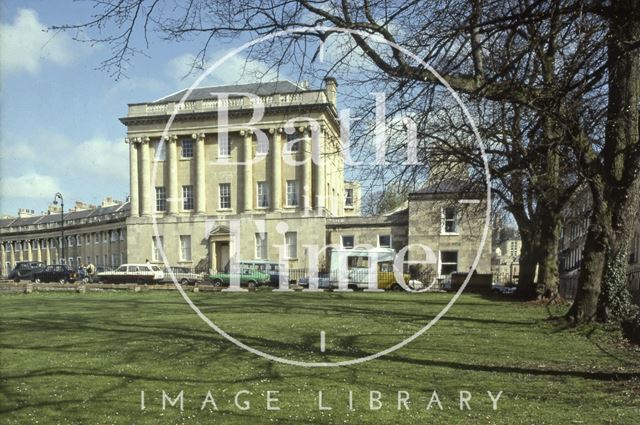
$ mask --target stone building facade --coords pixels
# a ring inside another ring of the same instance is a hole
[[[130,253],[130,261],[160,261],[162,252],[154,247],[160,240],[167,258],[180,265],[208,264],[210,269],[221,269],[236,252],[242,258],[275,259],[283,248],[291,267],[302,267],[305,262],[303,243],[323,246],[326,217],[345,215],[345,191],[357,196],[357,185],[345,183],[343,161],[336,107],[336,81],[328,77],[322,90],[313,90],[285,81],[214,88],[198,88],[189,93],[185,90],[150,103],[130,104],[128,115],[120,120],[127,126],[127,141],[130,147],[130,190],[131,214],[127,221],[129,243],[148,243],[148,248]],[[250,125],[258,107],[262,113],[260,121]],[[231,238],[235,226],[239,226],[239,239]],[[357,214],[356,204],[352,201],[348,211]],[[173,121],[167,130],[167,121],[175,113]]]
[[[420,244],[431,250],[434,269],[441,275],[468,271],[475,259],[483,231],[486,204],[481,193],[464,193],[454,185],[442,186],[431,185],[411,194],[405,206],[392,214],[370,217],[360,217],[360,183],[345,181],[345,165],[336,100],[337,82],[328,77],[320,90],[286,81],[184,90],[152,102],[129,104],[127,115],[120,120],[126,127],[126,142],[129,146],[130,194],[128,203],[69,213],[65,220],[65,234],[72,237],[65,246],[69,253],[65,262],[75,265],[89,261],[97,265],[116,266],[124,262],[166,263],[212,271],[226,269],[233,254],[242,260],[259,259],[274,261],[285,259],[291,269],[309,268],[314,246],[320,248],[319,264],[327,265],[327,245],[348,248],[363,244],[375,247],[389,247],[398,251],[409,245],[408,261],[425,261],[425,251],[416,247]],[[0,221],[0,241],[3,248],[3,262],[7,267],[30,255],[15,245],[34,240],[54,240],[60,233],[59,212],[42,216]],[[491,232],[479,259],[477,273],[490,273]],[[51,263],[61,261],[55,247],[47,251],[33,252],[30,257]]]
[[[492,273],[494,277],[494,281],[501,284],[516,283],[518,282],[519,274],[519,259],[522,247],[522,243],[520,239],[506,239],[500,243],[495,249],[493,253],[492,264]]]
[[[128,256],[126,219],[129,214],[129,204],[107,199],[99,207],[91,206],[75,207],[64,213],[64,229],[63,229],[61,210],[51,207],[47,213],[36,215],[32,212],[13,218],[0,219],[0,253],[3,277],[20,261],[39,261],[49,264],[68,264],[75,267],[90,263],[102,266],[115,266],[127,261]],[[62,229],[64,233],[64,257],[62,250],[63,242]]]

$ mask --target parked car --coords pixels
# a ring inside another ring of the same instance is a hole
[[[280,263],[266,260],[240,260],[240,269],[251,269],[260,272],[268,274],[270,277],[270,284],[273,286],[279,286],[279,264]]]
[[[327,289],[331,288],[330,275],[328,272],[319,272],[317,277],[317,281],[311,286],[319,289]],[[297,284],[308,289],[310,280],[313,284],[313,280],[308,276],[305,276],[300,278],[297,282]]]
[[[164,268],[164,277],[163,282],[168,283],[174,283],[170,272],[172,271],[176,281],[183,285],[194,284],[203,281],[204,276],[202,273],[198,273],[192,272],[190,268],[184,267],[173,267],[169,268]]]
[[[123,264],[114,271],[107,271],[98,273],[98,281],[105,283],[149,283],[147,284],[161,283],[164,278],[164,273],[158,266],[149,264]]]
[[[73,283],[77,280],[77,275],[76,270],[66,265],[50,265],[42,269],[33,273],[32,282],[39,283],[46,282]]]
[[[251,269],[246,268],[240,270],[236,275],[238,275],[240,280],[240,285],[243,286],[255,287],[261,285],[265,285],[270,284],[271,278],[268,274]],[[230,284],[231,278],[234,274],[227,272],[220,272],[209,275],[206,280],[215,286],[227,286]]]
[[[32,280],[34,272],[40,271],[44,269],[45,265],[43,262],[33,261],[17,262],[13,270],[8,274],[8,279],[18,282],[21,280]]]
[[[506,286],[499,284],[497,284],[493,283],[491,291],[493,294],[510,295],[516,292],[517,288],[518,287],[512,286]]]

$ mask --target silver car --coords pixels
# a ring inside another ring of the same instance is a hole
[[[203,281],[204,275],[200,273],[195,273],[190,269],[186,267],[177,267],[165,268],[164,271],[164,276],[163,283],[173,283],[173,279],[171,273],[172,271],[175,277],[176,281],[182,285],[192,285]]]

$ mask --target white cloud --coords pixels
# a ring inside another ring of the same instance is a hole
[[[18,208],[25,207],[38,211],[44,210],[57,191],[62,192],[70,207],[76,199],[98,204],[107,195],[123,200],[128,192],[128,148],[122,139],[114,140],[101,137],[95,137],[78,141],[54,134],[42,134],[37,137],[31,137],[29,146],[24,145],[20,148],[10,148],[11,144],[1,153],[1,166],[4,172],[0,184],[0,193],[2,213],[15,214]],[[20,164],[17,168],[13,164]]]
[[[53,177],[36,173],[31,173],[18,176],[3,177],[1,183],[2,198],[52,199],[52,197],[60,188],[58,184]]]
[[[236,55],[226,60],[221,64],[203,81],[201,85],[215,84],[216,85],[224,85],[248,83],[259,81],[266,82],[278,79],[278,75],[275,69],[271,69],[261,62],[253,60],[247,60],[247,58],[241,55]],[[196,69],[191,70],[196,56],[192,54],[188,53],[176,57],[168,62],[166,71],[168,76],[175,81],[178,87],[183,88],[189,85],[199,77],[203,71]],[[204,67],[206,69],[217,61],[222,56],[219,56],[206,63]]]
[[[123,177],[128,183],[128,149],[123,140],[115,141],[99,138],[94,138],[77,144],[69,156],[67,156],[65,161],[68,167],[72,167],[80,173],[97,177],[101,177],[114,178],[114,182],[122,181]]]
[[[114,81],[106,91],[105,96],[116,101],[120,102],[122,97],[126,95],[129,101],[136,101],[136,99],[131,99],[132,94],[139,100],[144,100],[143,97],[148,92],[150,96],[154,96],[159,93],[163,93],[173,89],[174,85],[170,85],[162,79],[147,76],[145,77],[140,77],[122,78],[117,81]]]
[[[36,74],[40,69],[45,61],[63,66],[69,64],[74,59],[72,41],[66,33],[60,33],[46,32],[47,27],[40,22],[36,11],[29,9],[20,9],[12,24],[0,24],[0,60],[3,70],[10,72],[16,72],[25,71],[31,74]]]

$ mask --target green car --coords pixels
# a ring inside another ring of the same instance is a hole
[[[240,286],[256,287],[260,285],[269,284],[271,276],[265,273],[250,269],[243,269],[238,273],[240,280]],[[218,272],[208,276],[207,281],[216,286],[229,286],[232,274],[227,272]]]

